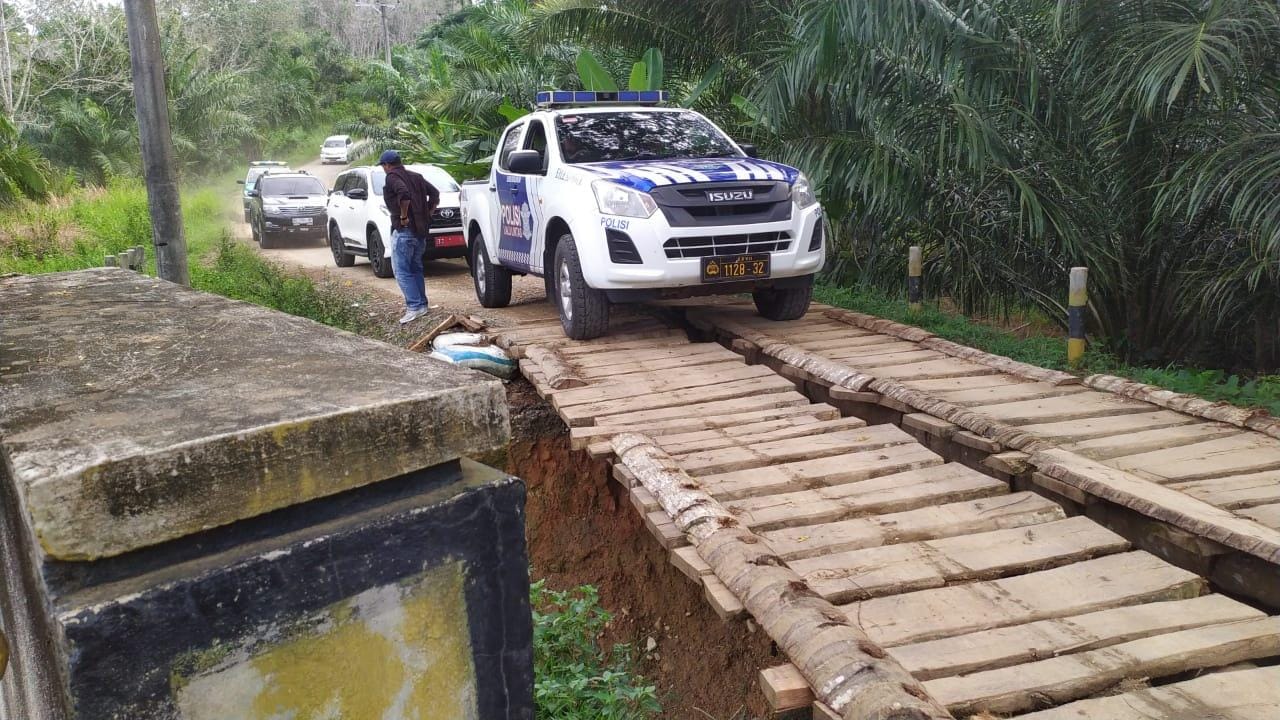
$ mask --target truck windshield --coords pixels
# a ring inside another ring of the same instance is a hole
[[[330,148],[345,147],[345,140],[341,139],[329,139],[324,142],[324,147]]]
[[[324,195],[326,191],[324,185],[319,179],[311,177],[274,177],[268,176],[260,180],[260,191],[263,196],[301,196]]]
[[[561,153],[567,163],[714,157],[740,157],[740,153],[725,136],[705,119],[692,112],[627,112],[569,114],[558,116],[556,124]]]

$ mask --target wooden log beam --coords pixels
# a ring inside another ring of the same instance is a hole
[[[1064,450],[1055,449],[1034,453],[1029,462],[1043,475],[1092,495],[1112,502],[1239,551],[1253,555],[1273,564],[1280,564],[1280,532],[1221,508],[1216,507],[1177,490],[1161,485],[1125,471],[1110,467]]]
[[[1080,384],[1080,378],[1069,373],[1042,368],[952,342],[938,337],[924,330],[857,312],[839,309],[824,310],[825,316],[862,329],[870,330],[918,343],[920,347],[981,364],[1009,374],[1055,385]]]
[[[1182,413],[1257,431],[1276,438],[1280,438],[1280,420],[1263,409],[1238,407],[1224,402],[1215,402],[1114,376],[1095,374],[1085,378],[1083,382],[1089,387],[1149,403]]]
[[[886,720],[942,720],[952,717],[924,692],[920,684],[830,603],[818,597],[798,575],[783,564],[759,536],[746,529],[650,438],[636,433],[625,433],[613,439],[615,453],[688,537],[711,568],[794,663],[814,689],[816,697],[837,711],[845,719],[876,717]]]
[[[586,386],[587,382],[577,375],[577,371],[554,348],[535,345],[527,348],[524,355],[539,366],[546,378],[547,383],[552,389],[557,390]]]
[[[925,330],[889,320],[849,310],[833,308],[823,311],[823,316],[859,328],[896,337],[913,342],[920,342],[937,336]]]

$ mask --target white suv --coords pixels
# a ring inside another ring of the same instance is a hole
[[[375,275],[379,277],[392,277],[390,238],[390,215],[383,198],[385,174],[379,166],[361,166],[338,175],[328,200],[329,242],[337,267],[352,267],[357,255],[368,257]],[[467,248],[462,232],[459,186],[450,174],[435,165],[415,164],[406,167],[422,176],[440,192],[440,202],[432,216],[431,238],[424,255],[424,259],[467,258]]]
[[[347,135],[336,135],[326,138],[320,150],[320,157],[323,164],[336,163],[345,164],[351,161],[350,155],[353,145],[351,137]]]

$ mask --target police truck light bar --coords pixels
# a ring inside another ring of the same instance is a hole
[[[610,104],[629,104],[652,105],[668,101],[668,91],[575,91],[551,90],[538,92],[536,96],[536,104],[540,107],[575,105]]]

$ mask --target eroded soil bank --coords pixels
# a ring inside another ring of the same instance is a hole
[[[528,488],[527,516],[530,557],[535,578],[544,578],[556,589],[591,583],[599,589],[602,605],[614,615],[605,642],[628,642],[636,648],[640,671],[659,688],[665,718],[735,720],[764,716],[765,711],[756,680],[759,669],[783,662],[767,635],[749,623],[725,623],[717,617],[697,586],[668,562],[668,554],[647,531],[621,486],[609,478],[607,464],[570,448],[567,430],[549,405],[522,378],[508,385],[513,439],[506,458],[506,470],[526,480]],[[645,651],[651,637],[657,645],[650,653]]]

